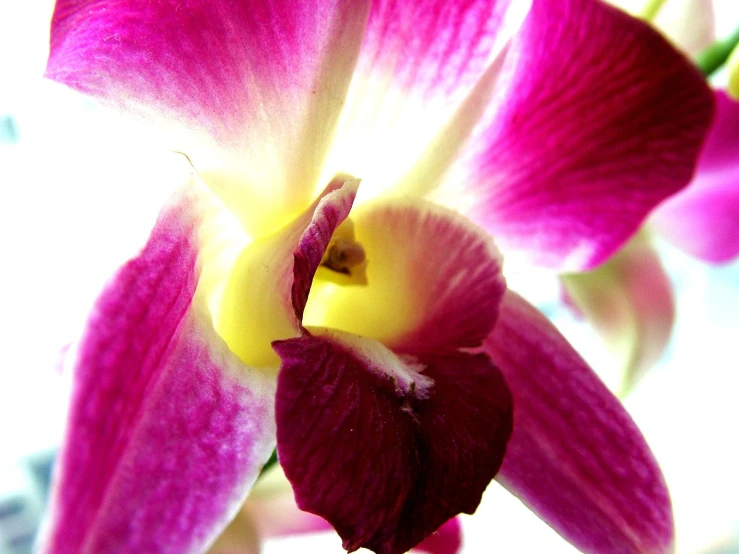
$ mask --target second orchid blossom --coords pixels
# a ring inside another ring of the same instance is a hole
[[[674,538],[669,497],[657,464],[632,419],[552,325],[504,283],[500,250],[552,269],[583,269],[602,262],[632,234],[655,205],[688,183],[712,115],[712,98],[701,77],[683,57],[647,26],[595,0],[534,1],[531,6],[502,0],[330,0],[128,1],[58,0],[53,21],[48,76],[153,124],[172,149],[186,154],[197,172],[163,211],[143,252],[120,270],[100,297],[76,351],[72,406],[41,551],[52,553],[141,552],[203,552],[233,517],[275,446],[299,507],[328,519],[350,551],[364,546],[382,554],[397,554],[414,547],[458,513],[473,513],[491,479],[496,477],[574,545],[588,552],[669,552]]]

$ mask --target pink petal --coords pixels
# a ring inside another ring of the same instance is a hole
[[[362,194],[374,195],[398,186],[414,187],[403,178],[421,156],[430,139],[437,136],[497,56],[517,22],[505,20],[512,0],[380,0],[372,2],[367,30],[329,164],[331,172],[343,171],[359,176],[363,182]],[[426,164],[435,164],[440,160],[428,158]]]
[[[244,249],[232,269],[218,312],[216,327],[232,351],[246,364],[258,367],[279,365],[279,360],[270,345],[272,341],[294,337],[299,334],[302,311],[315,270],[334,230],[348,215],[357,192],[358,180],[345,176],[337,176],[324,190],[317,200],[297,218],[278,232],[254,242]]]
[[[562,280],[571,300],[580,312],[602,337],[610,348],[612,356],[623,373],[621,393],[625,395],[660,358],[670,338],[675,315],[675,308],[671,283],[656,252],[646,239],[637,237],[605,264],[590,272],[564,275]]]
[[[462,159],[449,175],[449,186],[456,187],[456,203],[491,230],[503,251],[526,255],[533,262],[562,270],[586,269],[602,262],[634,233],[652,207],[688,183],[713,111],[710,92],[699,72],[650,27],[597,0],[535,0],[523,28],[513,42],[504,73],[506,90],[499,89],[485,123],[478,129]]]
[[[509,292],[504,299],[499,320],[484,349],[503,373],[514,397],[514,430],[498,480],[567,540],[585,553],[634,554],[670,552],[673,541],[673,522],[669,496],[659,468],[643,437],[623,407],[559,333],[538,311],[514,293]]]
[[[414,547],[450,518],[461,512],[474,513],[484,490],[501,463],[512,424],[510,397],[501,375],[485,356],[462,353],[423,356],[417,360],[398,357],[375,341],[333,334],[321,336],[306,336],[274,344],[284,363],[278,379],[277,407],[278,451],[280,462],[295,491],[298,507],[326,518],[338,532],[349,552],[363,546],[381,554],[397,554]]]
[[[491,330],[497,317],[498,306],[505,290],[505,281],[501,272],[502,261],[497,249],[486,232],[451,210],[416,199],[394,200],[361,205],[351,213],[356,239],[363,247],[368,261],[366,271],[368,285],[335,287],[322,295],[320,280],[322,273],[318,272],[312,293],[317,303],[309,303],[305,323],[310,325],[329,327],[380,340],[394,351],[414,354],[457,349],[468,346],[478,346]]]
[[[65,553],[202,552],[235,513],[274,446],[274,382],[240,364],[214,332],[209,318],[193,300],[198,281],[196,232],[200,221],[193,196],[188,193],[163,212],[143,252],[121,269],[98,299],[79,346],[73,372],[73,388],[67,430],[56,472],[55,487],[42,542],[41,552]]]
[[[657,209],[651,221],[655,229],[673,244],[687,253],[703,260],[716,263],[729,261],[739,255],[739,102],[732,100],[724,91],[716,91],[717,111],[715,120],[705,144],[699,161],[696,175],[689,187],[680,193],[670,198]]]
[[[330,144],[364,34],[369,3],[363,0],[241,1],[204,0],[143,2],[128,0],[106,3],[90,0],[58,0],[52,22],[51,51],[46,76],[162,126],[171,147],[187,154],[208,184],[254,234],[267,234],[307,208],[317,187],[323,159]]]

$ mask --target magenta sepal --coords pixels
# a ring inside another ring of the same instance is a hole
[[[474,513],[482,494],[500,466],[511,429],[511,398],[502,376],[486,356],[462,353],[424,356],[414,360],[385,357],[394,355],[379,344],[370,355],[334,338],[307,336],[273,343],[283,362],[278,381],[276,408],[279,459],[293,487],[299,508],[325,517],[339,533],[348,552],[363,546],[381,554],[398,554],[411,549],[457,513]]]
[[[235,513],[274,445],[274,383],[242,365],[214,332],[208,316],[193,301],[198,280],[196,232],[199,220],[193,196],[185,193],[171,206],[165,208],[141,254],[121,268],[98,299],[78,347],[72,373],[72,396],[65,436],[55,472],[54,487],[46,521],[40,537],[39,552],[54,554],[142,553],[153,554],[202,552]]]
[[[508,290],[502,304],[499,321],[483,348],[503,374],[513,394],[515,425],[503,465],[497,479],[567,540],[585,553],[636,554],[670,552],[673,546],[674,530],[670,499],[662,474],[643,436],[621,404],[545,317],[520,297]]]
[[[713,97],[703,78],[696,68],[649,26],[598,0],[534,0],[523,26],[513,38],[497,96],[461,156],[459,189],[466,189],[472,200],[468,213],[492,233],[503,252],[526,256],[533,262],[563,271],[587,270],[603,262],[631,236],[657,204],[689,183],[713,114]]]

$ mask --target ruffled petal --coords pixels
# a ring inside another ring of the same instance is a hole
[[[604,260],[633,234],[650,210],[689,181],[712,114],[712,95],[700,73],[649,26],[597,0],[535,0],[523,27],[512,44],[498,89],[487,115],[448,177],[448,184],[437,192],[439,198],[460,208],[491,231],[504,252],[525,255],[529,261],[561,270],[577,270],[594,266]]]
[[[433,137],[437,136],[497,56],[522,18],[527,2],[518,0],[381,0],[372,3],[367,30],[334,147],[323,178],[340,171],[360,176],[363,182],[361,197],[375,197],[381,192],[408,186],[401,182]],[[436,164],[440,159],[428,158],[426,164]]]
[[[504,299],[497,325],[483,348],[501,370],[513,394],[515,426],[498,480],[574,546],[588,553],[637,554],[670,552],[673,544],[673,521],[669,495],[659,468],[642,435],[619,402],[542,314],[510,290]]]
[[[233,517],[275,444],[274,402],[275,382],[241,364],[216,334],[195,293],[198,282],[198,228],[201,222],[195,198],[189,191],[163,212],[143,252],[121,269],[98,299],[78,348],[72,374],[73,388],[66,434],[57,466],[53,496],[42,535],[40,551],[57,554],[202,552]]]
[[[658,361],[669,341],[675,317],[675,306],[671,283],[657,253],[646,239],[640,236],[632,241],[605,264],[590,272],[564,275],[562,280],[570,299],[583,316],[603,338],[621,375],[621,395],[627,394],[645,373]]]
[[[278,452],[280,462],[293,486],[299,508],[325,517],[342,537],[344,546],[349,552],[363,546],[381,554],[399,554],[411,549],[458,512],[473,513],[480,501],[482,493],[499,468],[512,425],[510,395],[501,375],[485,356],[462,353],[423,356],[416,359],[398,357],[378,342],[350,335],[321,331],[322,336],[310,335],[274,344],[284,363],[278,378],[277,404]]]
[[[505,281],[501,272],[502,259],[489,235],[482,229],[450,210],[416,199],[396,199],[361,205],[351,213],[355,241],[362,245],[367,257],[366,286],[341,286],[323,279],[324,269],[320,269],[316,276],[305,316],[306,325],[325,326],[380,340],[395,352],[414,353],[438,352],[479,345],[492,329],[505,288]]]
[[[279,360],[271,347],[271,341],[293,337],[299,334],[302,311],[312,278],[335,229],[349,215],[358,187],[358,180],[345,176],[337,176],[311,206],[291,223],[274,234],[254,242],[245,248],[234,265],[224,292],[216,318],[216,328],[234,353],[245,363],[256,367],[279,366]]]
[[[279,227],[308,207],[319,184],[319,175],[338,120],[356,62],[369,9],[366,0],[253,1],[191,0],[140,1],[58,0],[52,22],[51,53],[46,74],[51,78],[164,127],[169,146],[187,154],[204,179],[254,235],[263,235]]]
[[[717,263],[729,261],[739,255],[739,102],[732,100],[724,91],[716,91],[717,111],[715,120],[703,149],[695,177],[688,188],[666,201],[656,210],[650,222],[661,235],[686,253],[706,261]]]

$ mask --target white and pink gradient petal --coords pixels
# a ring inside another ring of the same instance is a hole
[[[620,378],[619,395],[625,396],[660,358],[668,344],[675,318],[675,303],[670,279],[665,270],[658,254],[646,236],[639,234],[606,263],[591,271],[562,275],[562,282],[569,300],[605,342]]]
[[[324,180],[339,171],[361,176],[363,183],[360,200],[412,189],[414,194],[419,185],[404,182],[431,140],[440,133],[500,53],[520,22],[531,0],[379,0],[372,3],[367,29],[355,73],[340,122],[336,141],[324,173]],[[439,160],[431,158],[424,162],[435,165]]]
[[[144,250],[119,270],[98,299],[76,350],[71,373],[72,395],[66,431],[55,472],[54,485],[49,511],[39,539],[39,552],[59,554],[149,552],[153,554],[202,552],[234,516],[275,445],[274,401],[275,377],[261,375],[240,363],[216,333],[197,292],[198,280],[199,229],[203,217],[195,190],[188,188],[164,209]]]
[[[514,407],[514,430],[497,480],[574,546],[586,553],[653,554],[672,552],[674,528],[670,498],[660,470],[643,436],[618,400],[544,316],[519,296],[508,290],[503,302],[498,323],[482,349],[502,372],[512,392]]]
[[[687,253],[704,261],[718,263],[731,261],[739,255],[739,101],[733,100],[725,91],[716,91],[717,109],[716,117],[702,152],[694,179],[686,189],[666,200],[654,213],[650,220],[652,228],[674,245]]]
[[[598,0],[535,0],[520,31],[513,40],[488,110],[434,197],[458,208],[489,229],[506,255],[514,254],[534,263],[562,271],[582,270],[600,264],[632,235],[655,205],[688,183],[713,113],[713,96],[698,70],[651,27]]]
[[[160,127],[166,146],[186,154],[204,179],[252,235],[259,236],[274,230],[302,212],[312,201],[355,66],[368,15],[369,4],[366,0],[242,1],[207,0],[142,2],[125,0],[112,3],[95,0],[60,0],[53,15],[47,76]]]

